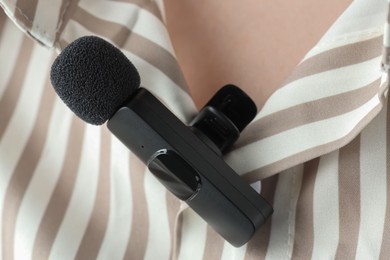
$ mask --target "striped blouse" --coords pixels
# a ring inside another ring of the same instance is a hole
[[[261,194],[272,203],[275,211],[272,217],[246,245],[236,249],[218,236],[200,217],[174,197],[151,175],[143,164],[103,127],[87,125],[74,116],[55,94],[49,80],[49,69],[58,52],[74,40],[84,35],[98,35],[118,46],[139,70],[143,87],[151,91],[182,121],[188,122],[196,111],[173,50],[164,22],[163,0],[148,1],[136,0],[95,1],[89,0],[70,1],[66,0],[0,0],[4,12],[0,12],[0,255],[2,259],[240,259],[384,259],[390,258],[390,114],[388,110],[388,72],[390,68],[390,28],[387,16],[388,4],[383,0],[355,0],[295,69],[285,84],[273,94],[241,136],[233,150],[225,156],[226,162],[250,184],[262,180]]]

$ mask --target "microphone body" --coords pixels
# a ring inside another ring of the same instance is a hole
[[[224,162],[222,158],[197,137],[198,136],[179,120],[157,99],[145,89],[139,88],[117,111],[108,121],[107,125],[111,132],[144,162],[155,177],[170,191],[179,198],[183,200],[222,236],[233,245],[237,247],[245,244],[272,213],[272,207],[246,183]]]

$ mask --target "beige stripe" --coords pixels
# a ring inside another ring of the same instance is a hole
[[[204,250],[203,259],[221,259],[221,257],[224,245],[225,240],[208,225],[207,226],[206,241]]]
[[[17,58],[13,71],[3,95],[0,100],[0,139],[1,139],[14,111],[24,82],[24,78],[25,77],[21,76],[26,74],[28,68],[29,62],[25,62],[30,60],[34,44],[28,37],[24,37],[20,50],[20,53]]]
[[[144,180],[145,166],[135,155],[131,154],[130,159],[130,166],[131,188],[134,200],[133,203],[133,212],[131,232],[129,239],[127,248],[124,259],[143,259],[145,254],[148,238],[148,228],[149,230],[148,215],[145,193],[143,184]]]
[[[63,0],[63,5],[62,3],[61,9],[66,7],[66,11],[64,10],[61,11],[62,17],[56,35],[55,43],[55,47],[61,50],[66,46],[69,44],[63,44],[61,38],[60,40],[60,36],[64,29],[67,25],[69,21],[73,18],[73,15],[78,6],[80,0],[73,0],[71,1],[67,0]]]
[[[383,48],[382,61],[382,68],[386,70],[388,70],[390,65],[390,47],[385,47]]]
[[[179,66],[173,55],[160,46],[138,34],[133,32],[123,25],[103,20],[96,17],[90,14],[81,8],[76,8],[74,15],[73,20],[81,24],[89,30],[104,37],[108,38],[118,46],[125,49],[134,54],[140,57],[144,60],[157,68],[180,87],[188,93],[187,87]]]
[[[12,21],[8,20],[6,14],[5,14],[3,9],[0,8],[0,37],[1,37],[5,26],[7,22],[11,22]]]
[[[386,207],[386,211],[384,229],[382,241],[382,243],[380,255],[380,259],[387,259],[390,255],[390,100],[389,98],[387,105],[387,129],[386,150],[387,166],[386,164],[387,170],[387,188]]]
[[[175,221],[175,225],[173,237],[172,250],[171,258],[169,259],[176,260],[178,259],[181,247],[181,241],[182,237],[181,235],[183,224],[183,211],[185,210],[186,206],[183,205],[185,204],[181,204],[181,206],[176,215]]]
[[[73,13],[72,12],[79,1],[73,0],[72,1],[68,0],[62,0],[62,1],[59,13],[55,35],[54,44],[55,47],[57,42],[60,35],[61,34],[64,27]]]
[[[68,42],[63,39],[59,39],[58,45],[59,43],[59,49],[62,50],[71,43],[69,42]]]
[[[323,72],[359,63],[372,59],[381,55],[382,47],[383,43],[382,40],[382,36],[380,36],[367,40],[350,44],[332,49],[316,55],[307,59],[302,62],[287,80],[286,84],[301,78]]]
[[[171,245],[173,245],[175,245],[174,244],[176,240],[175,235],[176,237],[176,229],[175,231],[176,225],[176,218],[178,213],[180,209],[180,202],[178,198],[177,198],[169,192],[166,193],[167,208],[168,220],[169,222],[170,236],[172,239]],[[172,259],[174,254],[173,247],[173,246],[172,246],[169,259]]]
[[[84,136],[84,130],[85,126],[83,122],[77,118],[73,116],[69,136],[69,141],[62,169],[59,178],[39,226],[33,249],[33,259],[47,259],[50,253],[50,251],[59,228],[63,219],[69,203],[75,183],[77,171],[79,166],[83,140]]]
[[[245,260],[252,260],[263,259],[265,258],[269,242],[269,238],[271,233],[271,224],[272,218],[266,222],[258,231],[250,241],[248,242],[246,252]],[[261,181],[261,186],[262,186],[261,190],[261,194],[272,206],[274,201],[275,191],[279,175],[275,175],[265,179]]]
[[[51,84],[47,80],[38,113],[38,116],[35,125],[24,150],[20,158],[13,174],[11,178],[5,194],[4,204],[3,219],[3,231],[2,236],[3,252],[2,259],[14,259],[14,240],[16,220],[22,200],[35,170],[43,149],[46,138],[50,116],[54,102],[54,94],[51,90]]]
[[[295,234],[294,241],[294,246],[293,251],[292,258],[299,259],[310,259],[312,254],[313,246],[314,235],[313,224],[313,202],[314,186],[319,164],[320,158],[316,158],[304,164],[304,172],[303,176],[301,189],[297,205],[296,212]]]
[[[83,237],[76,256],[76,259],[96,259],[106,231],[108,223],[110,196],[110,149],[111,135],[106,127],[102,128],[100,151],[99,177],[94,206],[89,222]]]
[[[157,18],[162,21],[162,17],[159,9],[156,2],[155,1],[139,0],[113,0],[116,2],[120,2],[129,3],[137,5],[141,8],[149,12],[155,16]]]
[[[340,225],[339,242],[335,259],[354,259],[355,257],[358,240],[360,219],[360,135],[349,144],[340,150],[339,155],[339,209]]]
[[[26,30],[31,30],[37,7],[38,3],[38,0],[18,0],[16,3],[14,17],[18,20],[28,29]]]
[[[378,87],[380,84],[380,79],[379,79],[361,88],[344,93],[291,107],[267,116],[258,120],[248,127],[235,146],[236,149],[287,130],[300,126],[337,116],[351,111],[366,103],[374,96],[378,93]]]
[[[254,182],[273,175],[300,163],[307,161],[325,154],[338,149],[343,146],[349,143],[355,136],[359,134],[363,127],[367,125],[378,113],[382,108],[382,104],[379,104],[369,112],[355,127],[351,132],[342,138],[329,143],[323,144],[301,152],[295,154],[276,162],[257,169],[251,171],[246,173],[242,173],[240,176],[249,182]]]
[[[387,7],[388,11],[387,9],[387,23],[390,24],[390,2]]]

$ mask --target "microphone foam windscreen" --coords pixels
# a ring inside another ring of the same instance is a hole
[[[101,38],[93,36],[86,36],[78,39],[68,45],[56,59],[52,65],[50,78],[53,86],[58,95],[69,108],[79,117],[88,123],[96,125],[100,125],[109,119],[140,85],[140,77],[135,67],[119,49]]]

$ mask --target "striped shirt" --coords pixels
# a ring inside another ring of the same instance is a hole
[[[103,127],[87,125],[74,116],[55,94],[49,80],[49,69],[58,52],[82,35],[97,35],[118,46],[139,70],[143,86],[152,92],[182,121],[189,122],[196,111],[173,50],[164,22],[163,1],[120,0],[110,1],[25,0],[11,1],[1,0],[1,4],[7,16],[0,12],[0,255],[2,259],[284,259],[388,259],[390,254],[390,120],[387,95],[390,64],[390,22],[387,16],[388,4],[382,0],[355,0],[295,69],[285,84],[274,93],[241,136],[234,148],[225,158],[228,164],[248,182],[262,181],[261,193],[274,207],[274,215],[246,245],[235,249],[214,232],[200,217],[174,197],[152,176],[143,164]]]

